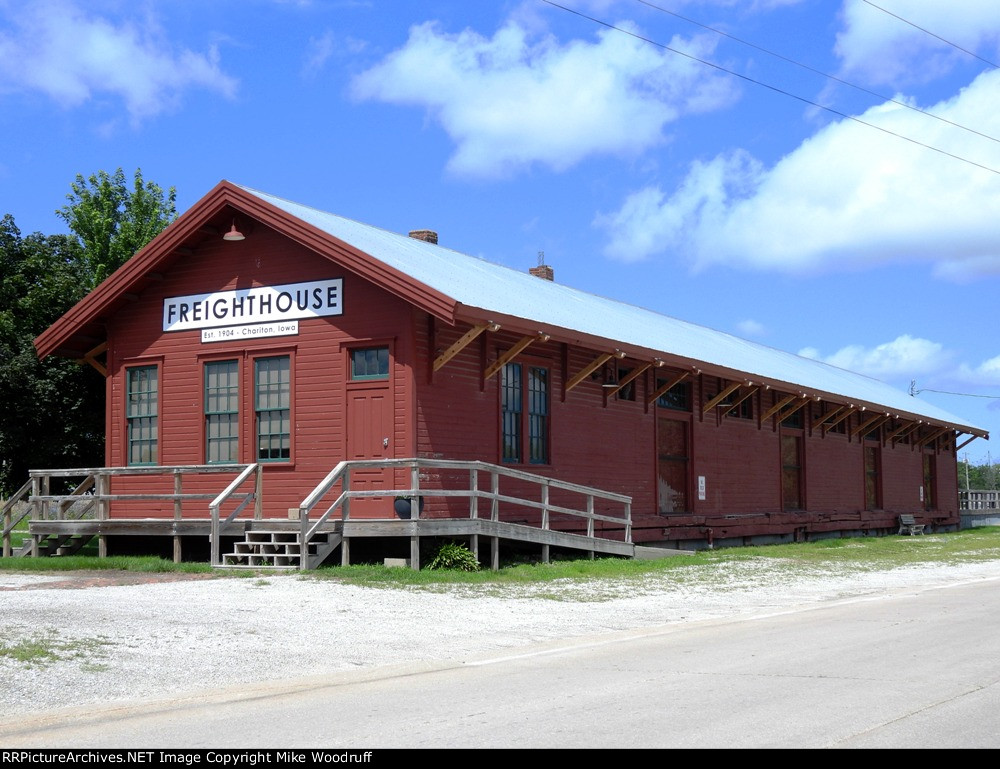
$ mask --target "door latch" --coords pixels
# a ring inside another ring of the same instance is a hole
[[[382,444],[385,449],[389,446],[389,438],[384,436]]]

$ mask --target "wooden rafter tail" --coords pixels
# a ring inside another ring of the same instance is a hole
[[[432,365],[435,372],[441,368],[466,347],[470,344],[482,333],[487,330],[494,331],[500,329],[499,325],[488,322],[484,322],[475,325],[471,328],[437,357]]]
[[[589,376],[594,371],[604,364],[613,357],[611,353],[607,353],[598,356],[569,380],[566,385],[565,390],[568,392]]]
[[[652,393],[648,399],[648,403],[651,404],[681,382],[692,374],[692,372],[682,372],[667,382],[662,386],[658,388]]]
[[[607,394],[609,396],[613,395],[638,377],[647,370],[652,367],[653,363],[646,363],[628,372],[630,373],[621,379],[615,388],[609,388]]]
[[[499,371],[509,362],[515,358],[531,344],[536,341],[547,341],[550,335],[540,332],[536,334],[525,336],[504,353],[497,358],[492,365],[488,367],[484,375],[484,379],[489,379]]]
[[[790,395],[784,398],[777,403],[773,405],[761,415],[761,421],[762,423],[800,396]]]
[[[737,382],[731,384],[725,388],[713,398],[707,402],[703,408],[703,413],[708,413],[713,408],[721,403],[726,398],[742,386],[742,382]]]

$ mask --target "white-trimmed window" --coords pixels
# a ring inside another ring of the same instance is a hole
[[[254,386],[257,446],[256,459],[261,462],[289,462],[291,457],[291,402],[290,357],[282,356],[256,358],[254,362]]]
[[[132,367],[126,368],[126,405],[128,465],[155,465],[158,461],[158,367],[154,365]]]
[[[239,461],[239,366],[237,360],[208,361],[204,365],[204,395],[206,463],[235,463]]]
[[[507,363],[501,373],[501,458],[504,463],[548,464],[550,424],[549,409],[549,372],[547,368],[519,363]]]

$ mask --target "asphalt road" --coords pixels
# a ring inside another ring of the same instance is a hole
[[[1000,748],[1000,669],[995,648],[1000,632],[1000,581],[988,580],[876,598],[854,599],[753,619],[697,622],[545,644],[456,662],[378,668],[258,687],[193,693],[189,696],[124,707],[29,715],[0,727],[0,746],[59,748],[358,748]]]

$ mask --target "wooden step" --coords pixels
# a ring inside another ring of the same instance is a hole
[[[235,543],[233,551],[223,555],[221,568],[252,568],[297,569],[301,567],[302,555],[297,532],[266,530],[247,530],[244,541]],[[316,558],[321,550],[328,547],[330,538],[326,535],[322,535],[309,544],[307,556],[312,559]]]

